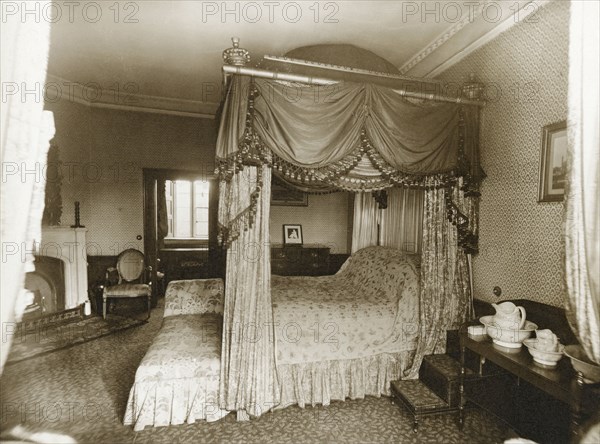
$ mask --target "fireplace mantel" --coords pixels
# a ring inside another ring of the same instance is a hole
[[[41,256],[47,256],[56,258],[62,260],[64,264],[65,276],[65,309],[74,308],[84,303],[88,298],[87,260],[86,251],[86,228],[77,228],[57,226],[46,226],[42,228],[42,240],[38,243],[37,254]]]

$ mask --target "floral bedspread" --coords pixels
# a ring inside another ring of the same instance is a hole
[[[228,412],[219,408],[218,402],[221,356],[223,297],[223,282],[220,278],[199,280],[171,281],[166,291],[164,317],[162,327],[146,353],[136,372],[134,385],[131,389],[124,418],[124,425],[133,424],[134,430],[138,431],[149,425],[154,427],[190,423],[199,420],[215,421],[225,416]]]
[[[396,353],[415,349],[419,323],[419,280],[415,258],[396,249],[383,247],[368,247],[353,254],[336,275],[317,277],[296,277],[272,276],[272,297],[274,316],[277,359],[277,365],[295,364],[331,360],[356,359],[384,353]]]

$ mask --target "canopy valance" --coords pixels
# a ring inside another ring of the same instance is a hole
[[[217,147],[218,168],[222,179],[227,180],[243,165],[268,164],[287,181],[305,190],[334,188],[358,191],[369,191],[395,186],[426,187],[425,178],[436,176],[436,183],[451,185],[459,175],[468,184],[477,184],[483,175],[479,163],[478,132],[478,109],[475,105],[411,100],[391,89],[372,84],[342,83],[324,86],[286,83],[243,76],[232,76],[224,105]]]

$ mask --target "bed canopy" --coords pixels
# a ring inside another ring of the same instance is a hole
[[[443,347],[441,339],[449,325],[465,319],[471,291],[468,264],[470,254],[477,251],[477,202],[479,184],[484,175],[480,167],[478,138],[480,105],[473,93],[481,87],[472,81],[453,94],[444,94],[443,85],[434,81],[404,77],[387,61],[368,51],[348,45],[328,45],[300,48],[282,58],[265,56],[258,68],[247,68],[248,54],[234,38],[234,47],[224,51],[226,80],[226,89],[217,144],[217,170],[220,178],[219,225],[221,242],[228,248],[220,400],[222,408],[238,411],[238,417],[257,416],[278,404],[273,338],[273,321],[270,291],[269,208],[272,175],[305,192],[351,191],[356,192],[374,192],[393,187],[424,188],[421,312],[421,339],[409,377],[415,377],[423,355]]]

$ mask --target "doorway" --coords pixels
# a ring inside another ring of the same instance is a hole
[[[166,289],[168,282],[173,280],[218,277],[224,276],[224,266],[217,239],[218,182],[215,177],[188,170],[158,169],[143,169],[144,203],[144,247],[146,259],[151,268],[152,296],[152,304],[154,308],[162,289]]]

